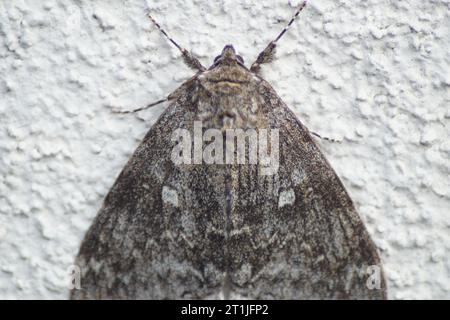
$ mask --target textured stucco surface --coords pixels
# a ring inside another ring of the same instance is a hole
[[[208,65],[226,43],[232,43],[249,65],[289,19],[299,1],[205,1],[97,1],[77,0],[49,1],[0,0],[0,298],[67,298],[67,269],[71,264],[84,234],[100,206],[103,198],[127,160],[165,105],[131,116],[112,114],[112,108],[133,109],[166,96],[193,73],[182,62],[177,51],[158,33],[145,16],[147,7],[171,35]],[[312,1],[280,43],[277,60],[263,69],[263,76],[271,82],[282,98],[311,130],[341,142],[317,141],[348,189],[381,253],[387,276],[390,299],[450,298],[450,89],[450,0],[395,0],[341,1]]]

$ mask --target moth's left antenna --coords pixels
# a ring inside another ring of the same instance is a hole
[[[257,59],[251,66],[250,71],[257,73],[260,71],[260,65],[262,64],[271,62],[274,58],[276,45],[277,41],[281,38],[290,27],[297,17],[302,10],[303,10],[307,3],[305,0],[297,9],[294,15],[291,19],[287,25],[278,35],[275,40],[271,41],[263,51],[258,55]]]
[[[199,71],[203,71],[206,70],[205,68],[197,58],[192,55],[189,51],[183,48],[166,33],[164,29],[160,26],[152,16],[148,12],[148,16],[152,22],[165,37],[174,45],[179,49],[182,54],[185,64],[192,69]]]

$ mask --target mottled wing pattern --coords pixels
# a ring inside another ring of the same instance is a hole
[[[223,283],[223,273],[218,269],[224,269],[225,249],[223,245],[225,236],[224,191],[225,185],[223,168],[196,166],[174,165],[170,156],[174,143],[171,139],[174,128],[186,128],[192,131],[192,125],[195,115],[194,97],[182,92],[181,97],[168,108],[148,133],[120,174],[104,201],[103,205],[83,241],[76,262],[81,268],[81,290],[74,289],[71,293],[71,299],[142,299],[217,298]]]
[[[381,273],[380,289],[370,289],[367,285],[367,267],[374,265],[381,267],[376,249],[342,184],[311,138],[308,132],[265,81],[255,78],[247,84],[239,86],[240,95],[216,95],[208,91],[208,83],[201,86],[193,80],[182,86],[176,99],[162,115],[146,136],[115,182],[83,242],[75,263],[81,267],[81,290],[72,290],[71,299],[155,299],[204,298],[309,299],[319,298],[330,299],[372,299],[385,297],[385,283]],[[279,129],[279,169],[272,175],[261,175],[261,165],[175,165],[171,160],[171,153],[175,143],[171,139],[173,131],[179,127],[193,132],[193,122],[205,118],[207,126],[220,128],[221,124]]]
[[[230,280],[235,289],[230,296],[257,299],[386,299],[386,288],[377,251],[340,180],[312,139],[308,131],[281,100],[270,86],[263,81],[259,87],[258,100],[270,127],[279,129],[280,166],[276,175],[260,175],[261,168],[255,165],[251,166],[234,165],[232,175],[232,197],[230,251],[232,259],[230,266]],[[367,287],[369,275],[367,267],[374,265],[380,269],[379,289]]]

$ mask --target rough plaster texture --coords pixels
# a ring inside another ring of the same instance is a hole
[[[164,97],[192,74],[183,64],[176,49],[165,40],[144,16],[147,6],[175,39],[198,55],[203,63],[209,65],[225,44],[232,43],[250,64],[260,51],[281,29],[299,2],[264,0],[183,1],[110,1],[66,0],[60,1],[0,0],[0,298],[67,298],[67,270],[77,252],[81,240],[102,202],[103,198],[128,158],[165,106],[128,116],[119,116],[110,112],[113,107],[131,109]],[[278,60],[263,69],[263,74],[302,121],[312,130],[341,143],[318,142],[347,187],[381,252],[387,275],[390,299],[450,298],[450,167],[450,95],[450,0],[393,0],[318,0],[312,1],[279,45]]]

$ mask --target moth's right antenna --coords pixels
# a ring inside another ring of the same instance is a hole
[[[192,69],[199,71],[203,71],[206,70],[205,68],[197,58],[193,56],[190,52],[183,48],[168,35],[155,20],[148,12],[148,16],[153,23],[166,38],[179,49],[182,54],[185,64]]]
[[[251,66],[250,71],[257,73],[260,71],[260,65],[266,63],[270,62],[274,59],[276,44],[278,40],[282,37],[292,24],[295,20],[301,11],[303,10],[307,3],[305,0],[299,7],[287,25],[278,35],[275,40],[271,41],[263,51],[259,54],[257,59]]]

